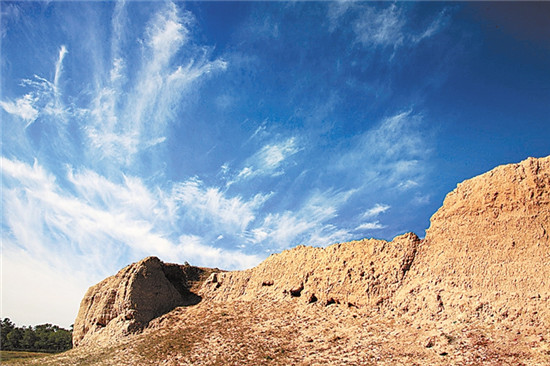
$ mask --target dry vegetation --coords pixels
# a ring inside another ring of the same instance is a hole
[[[8,361],[34,358],[43,357],[49,354],[45,353],[36,352],[16,351],[10,351],[0,350],[0,361],[1,363],[5,363]]]
[[[404,318],[381,316],[375,312],[333,304],[328,306],[319,304],[297,305],[296,301],[267,302],[233,301],[223,304],[202,303],[195,306],[178,308],[154,321],[142,334],[134,335],[107,346],[98,347],[90,346],[79,347],[66,353],[35,360],[9,363],[19,365],[282,365],[508,365],[550,365],[550,345],[545,335],[534,333],[518,334],[518,332],[474,323],[435,323],[421,328]]]

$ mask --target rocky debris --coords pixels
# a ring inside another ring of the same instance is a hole
[[[318,248],[301,246],[271,256],[255,268],[248,270],[213,274],[204,284],[200,292],[204,298],[215,301],[243,300],[260,301],[268,301],[286,299],[293,299],[303,304],[319,302],[326,305],[339,304],[350,306],[380,305],[392,296],[401,284],[414,260],[420,240],[415,234],[409,233],[397,237],[391,242],[371,239],[332,245],[326,248]]]
[[[395,306],[419,321],[424,320],[428,321],[450,319],[458,320],[483,321],[491,324],[505,322],[514,327],[550,327],[550,260],[550,157],[538,159],[530,158],[518,164],[500,166],[486,173],[458,184],[457,188],[448,194],[442,206],[433,216],[424,241],[419,249],[406,280],[394,298]]]
[[[155,257],[148,257],[123,269],[116,274],[89,288],[83,299],[74,325],[73,338],[73,344],[77,346],[90,341],[99,342],[107,342],[118,337],[141,331],[151,320],[172,310],[176,307],[197,304],[202,298],[196,294],[196,288],[213,270],[184,265],[166,264]]]

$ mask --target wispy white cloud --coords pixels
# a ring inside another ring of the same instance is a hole
[[[237,177],[237,181],[238,180],[246,179],[255,175],[256,175],[256,173],[253,168],[249,167],[245,167],[238,173]]]
[[[379,223],[379,221],[375,221],[373,222],[367,222],[360,225],[355,229],[356,231],[375,230],[382,229],[386,227],[386,226]]]
[[[111,83],[115,83],[122,79],[124,76],[125,63],[123,59],[121,58],[115,58],[112,63],[112,67],[110,71],[110,81]]]
[[[390,207],[389,205],[376,203],[377,204],[363,213],[362,218],[368,218],[375,217],[382,213],[386,212]]]
[[[335,240],[344,240],[350,237],[350,233],[346,229],[341,229],[331,223],[338,215],[341,208],[355,192],[355,190],[336,192],[332,190],[313,192],[303,204],[296,210],[279,213],[271,213],[266,216],[261,224],[250,231],[248,239],[253,242],[268,242],[271,248],[283,249],[298,244],[325,245],[330,244]]]
[[[3,184],[2,205],[2,267],[3,311],[14,319],[43,321],[44,311],[48,311],[50,320],[68,327],[74,318],[80,301],[87,287],[118,270],[130,260],[138,260],[145,256],[156,255],[166,261],[182,262],[188,261],[196,265],[234,269],[248,268],[259,263],[262,257],[236,250],[218,248],[205,243],[203,238],[191,234],[177,235],[172,226],[184,209],[206,215],[211,214],[225,224],[246,225],[253,217],[253,211],[265,197],[257,196],[250,203],[237,199],[226,199],[214,190],[198,191],[205,196],[180,206],[182,190],[176,188],[177,196],[158,190],[148,189],[139,178],[123,176],[118,184],[90,170],[75,171],[69,168],[64,185],[35,160],[33,165],[1,157],[1,171]],[[41,297],[40,310],[33,301],[25,302],[25,297],[28,292]],[[35,281],[37,277],[55,284],[54,289]],[[29,311],[39,313],[36,317],[24,315]]]
[[[377,203],[372,207],[363,213],[360,218],[361,220],[370,219],[374,218],[387,211],[392,207],[388,206],[390,205]],[[355,228],[355,231],[361,232],[368,231],[384,229],[388,226],[381,224],[379,220],[374,221],[364,222]]]
[[[111,77],[111,81],[115,81],[122,76],[122,71],[125,66],[124,60],[121,56],[121,51],[125,38],[125,34],[124,29],[128,26],[127,21],[126,1],[117,1],[114,10],[111,22],[112,29],[111,44],[111,51],[113,63],[110,75]]]
[[[406,179],[408,180],[399,183],[397,187],[401,190],[407,190],[411,188],[418,187],[419,185],[419,183],[411,179]]]
[[[4,157],[0,157],[1,164],[0,166],[2,173],[4,179],[14,178],[24,186],[26,187],[40,189],[38,188],[43,188],[47,190],[51,189],[55,182],[55,177],[52,175],[47,173],[45,169],[35,160],[33,165],[31,166],[23,162],[16,160],[11,160]]]
[[[31,88],[30,92],[19,98],[14,101],[6,100],[0,101],[0,106],[8,113],[16,116],[24,120],[25,124],[24,128],[27,128],[35,122],[41,115],[56,117],[51,123],[58,124],[66,121],[66,116],[69,112],[71,108],[67,108],[62,102],[59,81],[62,70],[63,59],[68,52],[66,46],[62,45],[59,50],[58,59],[55,65],[55,70],[53,82],[37,75],[30,79],[26,79],[22,80],[21,86]]]
[[[159,72],[169,65],[170,61],[174,54],[185,41],[189,32],[186,26],[192,22],[193,18],[191,14],[186,11],[181,17],[175,4],[170,1],[163,10],[155,14],[146,31],[146,43],[150,48],[152,52],[152,62],[148,65],[150,71],[155,71]]]
[[[386,118],[379,122],[375,127],[368,130],[358,137],[349,149],[342,155],[336,159],[334,169],[348,171],[354,167],[361,168],[357,170],[365,183],[370,187],[379,185],[405,188],[408,182],[414,182],[419,186],[429,168],[429,158],[431,149],[427,131],[421,114],[415,114],[410,110]],[[414,183],[409,183],[407,188],[411,188]]]
[[[3,220],[7,224],[15,242],[38,255],[43,255],[47,258],[66,251],[69,256],[71,252],[82,262],[90,265],[100,273],[109,273],[117,263],[104,264],[102,259],[106,255],[117,258],[120,251],[131,250],[141,255],[154,251],[158,253],[167,253],[171,245],[162,232],[157,232],[153,226],[156,205],[150,193],[135,179],[127,179],[121,184],[114,184],[94,173],[69,174],[69,181],[73,183],[73,190],[83,194],[78,196],[71,195],[57,183],[55,178],[36,162],[32,167],[22,162],[2,158],[2,177],[5,184],[3,198],[4,207]]]
[[[403,7],[398,4],[394,3],[388,6],[380,7],[369,4],[365,5],[349,2],[335,2],[328,7],[327,16],[329,23],[329,31],[332,32],[339,27],[344,25],[348,26],[348,20],[344,21],[344,16],[353,9],[354,13],[352,25],[356,40],[356,42],[366,47],[391,47],[395,50],[400,47],[405,46],[415,45],[427,38],[429,38],[440,32],[448,23],[449,13],[448,9],[443,9],[426,28],[418,33],[408,30],[407,23],[407,14]]]
[[[430,24],[420,35],[412,36],[412,41],[415,43],[421,42],[423,40],[431,37],[441,31],[445,27],[449,20],[449,13],[447,9],[443,9]]]
[[[75,192],[80,199],[86,202],[92,203],[99,208],[112,212],[129,215],[130,218],[143,218],[161,213],[157,196],[148,189],[139,178],[135,177],[122,176],[122,182],[117,184],[100,175],[94,171],[86,169],[76,172],[73,170],[69,170],[67,177],[69,181],[73,185]],[[129,207],[132,210],[126,211]]]
[[[184,99],[191,86],[213,72],[225,70],[227,66],[226,61],[220,59],[210,60],[211,47],[193,45],[189,29],[195,20],[191,12],[181,11],[173,2],[163,3],[161,9],[153,15],[145,30],[141,40],[142,50],[137,69],[133,71],[126,66],[128,55],[123,54],[121,44],[127,36],[124,32],[126,21],[124,3],[117,3],[113,18],[112,57],[107,80],[99,83],[92,102],[87,109],[84,125],[89,151],[94,158],[113,160],[116,164],[131,165],[134,161],[136,154],[166,141],[166,127],[175,121],[175,111]],[[176,57],[185,49],[186,58]],[[99,70],[96,74],[102,75],[104,70]]]
[[[70,168],[67,174],[67,186],[62,187],[55,177],[36,162],[32,165],[2,157],[2,178],[5,185],[3,195],[3,219],[8,239],[14,246],[56,266],[74,268],[77,273],[84,272],[88,277],[97,278],[110,274],[121,266],[120,260],[124,257],[139,259],[149,255],[157,255],[163,259],[180,262],[197,260],[204,266],[222,266],[226,268],[240,268],[259,263],[259,257],[233,250],[213,247],[205,243],[205,238],[192,234],[180,235],[182,227],[174,228],[174,224],[183,222],[194,223],[208,220],[222,231],[215,240],[224,240],[224,234],[239,235],[239,230],[244,230],[255,217],[256,212],[269,195],[256,195],[248,202],[239,197],[227,198],[217,189],[203,187],[201,182],[194,180],[175,185],[171,191],[165,192],[158,188],[151,190],[139,178],[123,176],[121,181],[116,183],[90,170],[75,171]]]
[[[62,45],[60,48],[57,63],[56,61],[55,67],[54,82],[53,80],[54,89],[58,94],[59,92],[59,80],[62,72],[63,62],[64,59],[68,51],[65,45]]]
[[[305,233],[310,231],[320,223],[315,220],[304,216],[299,213],[295,213],[290,211],[278,214],[269,214],[265,219],[261,228],[256,228],[254,232],[255,236],[254,239],[268,238],[279,248],[284,248],[289,247],[292,243],[296,241],[298,237]]]
[[[298,152],[300,150],[296,145],[296,139],[293,137],[286,140],[279,144],[272,144],[264,146],[257,154],[255,158],[259,163],[260,169],[266,171],[271,172],[277,169],[286,158]]]
[[[348,241],[354,239],[354,234],[348,228],[338,227],[337,225],[327,224],[321,230],[317,230],[310,233],[308,238],[305,244],[315,246],[325,246],[330,245],[336,243],[340,243]]]
[[[246,144],[247,144],[254,140],[262,141],[262,140],[267,138],[270,134],[270,133],[267,127],[269,122],[269,120],[268,119],[264,119],[258,126],[250,136],[245,143]]]
[[[258,209],[270,198],[271,194],[257,194],[248,201],[239,196],[228,198],[219,188],[213,187],[206,187],[200,179],[194,178],[178,184],[173,189],[172,195],[175,202],[183,207],[186,216],[190,216],[193,220],[205,223],[209,223],[227,232],[233,233],[237,233],[245,230],[248,226],[256,217]]]
[[[329,21],[329,31],[332,33],[339,25],[341,19],[346,13],[353,5],[353,1],[335,1],[329,3],[328,6],[327,14]]]
[[[423,136],[420,128],[421,116],[413,114],[412,110],[408,110],[382,120],[378,127],[364,135],[365,142],[373,144],[372,146],[382,150],[378,152],[388,158],[395,159],[402,156],[421,157],[427,148],[423,144]],[[399,160],[399,164],[404,164],[404,160]]]
[[[164,10],[158,13],[147,29],[145,42],[147,46],[143,61],[143,67],[137,78],[139,82],[128,102],[129,110],[126,111],[126,121],[145,136],[157,136],[164,132],[164,128],[173,116],[173,110],[176,106],[192,83],[204,76],[219,70],[225,70],[227,65],[225,61],[220,59],[209,61],[210,48],[202,46],[197,48],[190,43],[189,32],[190,25],[194,22],[194,18],[190,12],[184,11],[180,13],[174,3],[169,3]],[[173,65],[176,55],[185,45],[192,55],[187,61],[185,65]]]
[[[61,45],[60,50],[59,48],[58,58],[55,65],[55,70],[53,83],[52,87],[53,89],[53,108],[51,105],[52,113],[49,114],[53,114],[59,121],[66,122],[68,110],[64,105],[62,98],[62,92],[60,84],[60,78],[62,74],[63,68],[63,63],[64,59],[68,52],[66,45]]]
[[[35,109],[34,104],[36,100],[31,93],[24,96],[13,101],[0,101],[0,106],[8,113],[19,117],[24,120],[26,124],[25,127],[27,127],[35,121],[39,113],[37,109]]]
[[[357,41],[366,46],[372,45],[377,46],[398,46],[403,43],[404,37],[402,28],[406,24],[400,9],[395,3],[385,8],[379,10],[372,6],[366,7],[357,20],[353,23],[353,28],[356,34]]]
[[[234,180],[228,182],[228,186],[238,181],[244,180],[259,176],[269,176],[274,177],[284,174],[282,167],[285,161],[291,156],[302,150],[298,145],[296,137],[291,137],[283,141],[276,143],[269,143],[264,146],[252,156],[245,161],[245,167],[241,169]],[[256,130],[255,134],[260,130]]]

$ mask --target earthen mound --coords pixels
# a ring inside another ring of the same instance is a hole
[[[287,299],[302,304],[318,303],[326,305],[341,304],[353,306],[378,305],[390,298],[399,287],[413,262],[420,240],[415,234],[409,233],[395,238],[392,242],[371,239],[332,245],[326,248],[319,248],[300,246],[271,256],[255,268],[248,270],[213,274],[204,284],[200,293],[207,299],[216,301],[241,300],[262,301]]]

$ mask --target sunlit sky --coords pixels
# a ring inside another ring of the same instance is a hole
[[[379,2],[1,2],[1,42],[2,313],[18,324],[52,323],[67,327],[72,324],[86,289],[128,264],[154,254],[165,261],[231,269],[251,268],[271,254],[301,244],[319,246],[368,237],[388,239],[411,230],[423,238],[431,216],[457,183],[502,164],[550,155],[550,3]]]

